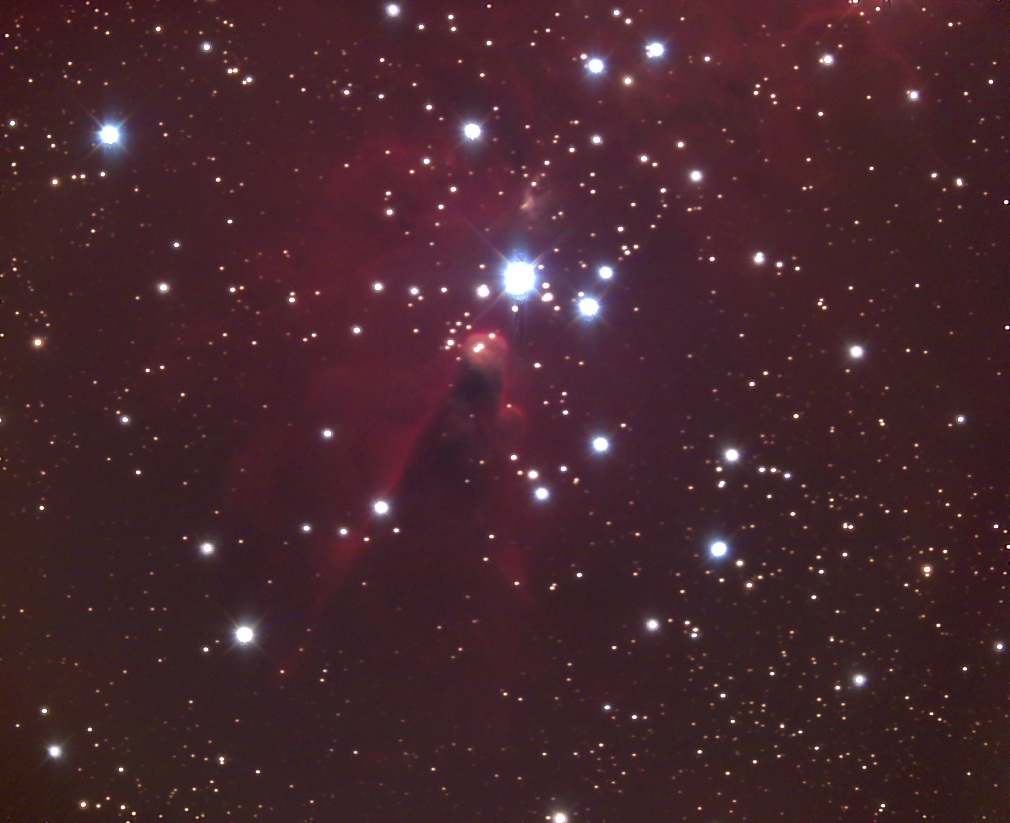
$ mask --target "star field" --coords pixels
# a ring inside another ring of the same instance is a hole
[[[1008,215],[1006,5],[997,0],[701,2],[288,2],[281,7],[190,1],[171,4],[13,3],[1,22],[6,103],[0,134],[6,172],[0,193],[0,494],[3,820],[324,821],[1006,821],[1010,527],[1007,512]]]

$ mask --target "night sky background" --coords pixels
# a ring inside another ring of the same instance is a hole
[[[1007,4],[992,0],[595,2],[534,0],[370,2],[37,2],[6,2],[0,12],[3,181],[0,214],[0,820],[221,821],[1007,821],[1010,817],[1007,366],[1010,337]],[[503,271],[521,256],[535,268],[536,288],[521,300],[504,293]]]

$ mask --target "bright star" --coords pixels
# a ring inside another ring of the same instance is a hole
[[[399,15],[401,11],[400,6],[396,4],[392,3],[387,5],[386,10],[387,14],[391,17],[395,17]]]
[[[725,556],[728,550],[728,547],[726,543],[722,541],[715,541],[710,547],[710,553],[715,557],[721,557]]]
[[[866,677],[862,674],[858,674],[853,677],[853,681],[856,686],[860,686],[864,685],[866,681]]]
[[[590,72],[594,74],[599,74],[603,72],[605,68],[605,65],[603,60],[599,58],[592,58],[587,62],[587,67]]]
[[[534,266],[522,260],[510,262],[506,267],[504,273],[505,291],[514,297],[522,297],[532,291],[536,282]]]
[[[548,499],[549,495],[549,491],[544,487],[539,487],[535,490],[534,494],[537,500],[542,501]]]
[[[646,46],[646,53],[649,58],[657,58],[662,56],[665,52],[665,48],[663,44],[659,42],[652,42]]]
[[[475,123],[467,123],[464,128],[464,136],[471,140],[476,140],[481,134],[481,127]]]
[[[376,514],[381,516],[386,514],[389,512],[390,508],[389,504],[385,501],[380,500],[375,502],[373,506],[373,509]]]
[[[656,631],[659,629],[660,625],[659,621],[655,619],[649,619],[646,624],[646,628],[650,631]]]
[[[215,549],[214,544],[208,541],[206,541],[200,544],[200,550],[203,555],[208,556],[214,553]]]
[[[739,460],[740,454],[738,450],[734,448],[729,448],[724,453],[724,457],[727,462],[735,462]]]
[[[690,174],[690,178],[692,182],[699,182],[702,180],[703,176],[702,172],[698,170],[693,170]]]
[[[582,315],[588,318],[593,316],[599,311],[599,302],[590,297],[584,297],[579,302],[578,306]]]
[[[610,279],[614,276],[614,271],[612,267],[608,266],[601,266],[598,271],[598,273],[601,279]]]
[[[241,626],[236,629],[235,636],[238,642],[244,645],[249,644],[254,639],[254,632],[252,628],[247,626]]]
[[[850,357],[854,359],[859,359],[863,357],[865,353],[865,351],[863,347],[859,345],[854,345],[850,347],[849,352]]]
[[[609,442],[605,437],[599,436],[592,441],[592,445],[594,450],[601,453],[606,451],[609,447]]]
[[[99,136],[103,143],[107,145],[112,145],[118,143],[120,135],[119,129],[115,126],[111,125],[107,125],[102,127],[99,132]]]
[[[821,59],[820,62],[825,65],[832,65],[835,61],[834,55],[828,54],[824,54]]]
[[[62,754],[62,750],[60,746],[56,745],[48,746],[48,753],[50,757],[55,759],[60,757]]]

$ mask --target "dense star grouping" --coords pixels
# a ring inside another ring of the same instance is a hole
[[[1006,797],[1007,333],[1006,7],[996,2],[557,2],[347,3],[14,3],[3,18],[5,180],[0,198],[0,480],[3,486],[0,658],[4,666],[0,816],[9,820],[528,821],[999,821],[1010,812]]]

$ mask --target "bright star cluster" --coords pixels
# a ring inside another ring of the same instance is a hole
[[[192,4],[184,15],[165,4],[14,4],[7,20],[0,302],[5,381],[0,381],[0,476],[5,484],[0,612],[5,663],[3,820],[544,820],[1005,820],[1008,783],[1004,735],[1010,529],[1006,516],[1007,235],[1005,3],[660,3],[610,5],[532,0],[453,4]]]

